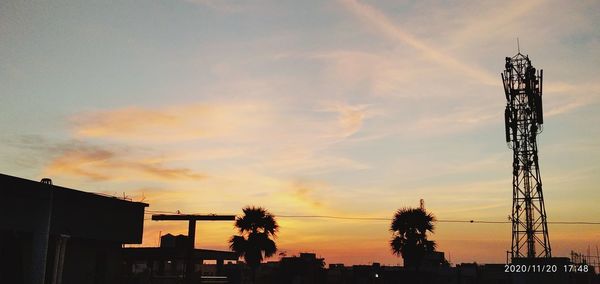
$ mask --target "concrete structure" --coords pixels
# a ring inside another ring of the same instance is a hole
[[[53,284],[118,283],[121,266],[121,248],[123,244],[136,244],[142,241],[144,210],[148,205],[144,203],[134,202],[124,200],[52,185],[50,180],[45,179],[43,183],[0,174],[0,283],[48,283]]]
[[[223,281],[231,277],[224,268],[224,263],[226,260],[232,262],[238,260],[238,256],[235,252],[201,249],[193,249],[190,257],[189,251],[190,241],[188,237],[184,235],[175,235],[168,234],[161,237],[161,243],[160,247],[143,248],[123,248],[125,270],[127,271],[125,277],[128,281],[136,283],[179,283],[188,277],[187,281],[195,283],[206,279],[219,280],[219,277],[224,277]],[[192,271],[187,271],[188,263],[191,259]],[[212,264],[204,264],[205,260]]]
[[[192,283],[192,275],[195,270],[193,263],[193,258],[195,246],[196,232],[196,223],[199,221],[235,221],[235,215],[221,215],[211,214],[207,215],[189,214],[156,214],[151,216],[153,221],[188,221],[188,236],[187,234],[188,241],[184,242],[187,244],[187,255],[185,258],[185,269],[186,273],[185,278],[185,283]],[[180,250],[185,250],[182,246]]]

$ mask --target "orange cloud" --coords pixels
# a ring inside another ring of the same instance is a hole
[[[101,137],[109,135],[131,135],[135,132],[142,132],[151,131],[158,127],[171,127],[181,123],[180,118],[174,114],[167,113],[155,110],[147,109],[143,109],[136,107],[131,107],[108,111],[101,111],[83,114],[72,119],[76,127],[75,133],[80,136],[89,137]]]
[[[44,170],[46,175],[66,175],[86,178],[94,181],[124,178],[156,178],[165,180],[182,179],[189,179],[198,180],[207,177],[203,174],[197,173],[189,169],[183,168],[169,168],[157,162],[147,162],[141,161],[130,156],[125,151],[109,150],[88,146],[82,147],[78,147],[66,150],[49,164]]]
[[[142,108],[132,107],[79,114],[72,118],[75,135],[80,138],[125,143],[129,146],[139,145],[146,148],[150,145],[161,145],[163,152],[159,161],[182,162],[188,163],[201,160],[214,160],[233,159],[242,157],[251,161],[244,167],[265,168],[277,172],[299,172],[306,173],[348,169],[362,169],[366,166],[345,157],[326,155],[320,153],[331,145],[359,132],[369,114],[366,106],[335,103],[328,106],[324,109],[312,108],[299,112],[285,105],[274,107],[266,103],[208,103],[206,104],[174,105],[160,108]],[[169,170],[149,162],[134,166],[142,171],[167,178],[179,175],[192,175],[178,170]],[[187,143],[184,147],[178,146]]]
[[[324,201],[315,196],[316,189],[311,185],[306,182],[302,181],[296,181],[291,184],[293,193],[292,193],[294,197],[298,199],[299,201],[304,202],[314,207],[322,207]]]
[[[331,110],[338,113],[338,121],[343,132],[342,136],[346,137],[350,136],[359,131],[362,126],[367,114],[365,110],[367,106],[355,106],[344,104],[340,104],[338,103],[333,106]]]
[[[211,138],[229,136],[239,133],[247,133],[258,128],[267,120],[265,117],[267,105],[263,104],[240,103],[235,105],[219,104],[202,104],[180,105],[153,109],[149,108],[129,107],[120,109],[97,111],[79,114],[72,118],[75,133],[78,137],[145,142],[162,143],[196,139],[201,138]]]

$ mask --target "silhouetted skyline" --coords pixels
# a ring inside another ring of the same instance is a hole
[[[512,205],[512,157],[504,142],[504,98],[500,77],[505,57],[516,54],[516,37],[520,38],[521,53],[530,54],[544,70],[545,127],[538,140],[548,221],[598,221],[600,141],[600,85],[599,6],[595,3],[532,1],[457,3],[338,0],[334,1],[260,1],[256,3],[205,0],[94,2],[50,1],[6,1],[0,3],[0,111],[0,172],[37,181],[46,176],[63,186],[120,196],[151,204],[148,210],[190,213],[242,214],[241,208],[248,205],[262,205],[275,215],[324,215],[358,217],[384,217],[390,220],[363,220],[312,218],[279,218],[278,248],[290,255],[311,251],[331,263],[364,264],[372,262],[397,265],[402,259],[391,254],[389,223],[398,207],[415,207],[424,198],[429,211],[441,220],[507,220]],[[452,262],[503,262],[510,245],[510,224],[439,223],[432,237]],[[582,251],[600,239],[600,226],[548,224],[554,255],[568,255],[571,249]],[[236,230],[230,222],[201,224],[197,231],[202,248],[226,250]],[[184,223],[145,221],[143,246],[157,246],[160,233],[185,234],[188,227]]]

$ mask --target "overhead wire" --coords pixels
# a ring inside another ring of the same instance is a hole
[[[372,221],[389,221],[393,218],[377,217],[367,217],[345,216],[323,215],[279,215],[275,214],[274,217],[285,218],[291,218],[314,219],[330,219],[349,220]],[[459,219],[455,220],[451,219],[439,219],[434,222],[445,223],[463,223],[486,224],[511,224],[511,221],[483,220],[463,220]],[[547,221],[548,224],[571,225],[600,225],[600,222],[586,221]],[[178,211],[146,210],[145,214],[154,214],[158,213],[163,214],[178,214]]]

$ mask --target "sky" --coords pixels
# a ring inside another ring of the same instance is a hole
[[[600,165],[600,5],[595,1],[361,1],[357,0],[301,1],[154,0],[150,1],[7,1],[0,1],[0,172],[34,180],[49,176],[55,184],[81,190],[121,196],[151,204],[146,210],[191,213],[240,214],[245,205],[263,206],[273,213],[281,227],[276,240],[281,253],[315,252],[329,263],[364,264],[375,262],[393,265],[402,261],[390,252],[390,221],[290,218],[285,215],[319,215],[390,218],[398,208],[417,207],[423,198],[426,209],[442,220],[507,220],[512,204],[512,153],[504,140],[503,112],[506,103],[500,79],[505,57],[516,55],[518,37],[521,53],[529,55],[535,67],[544,70],[544,129],[537,139],[548,221],[600,221]],[[437,223],[431,238],[452,262],[504,262],[510,244],[510,224]],[[555,257],[600,246],[600,226],[549,224],[549,235]],[[227,241],[236,231],[231,222],[199,223],[196,244],[201,248],[228,249]],[[157,246],[160,233],[187,233],[186,223],[145,221],[143,246]]]

